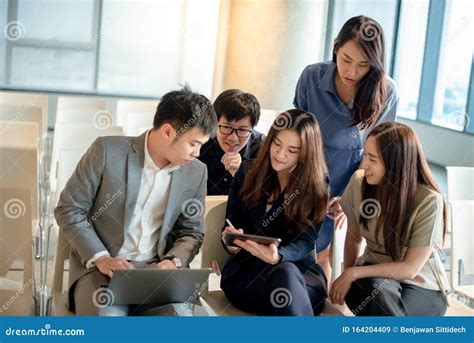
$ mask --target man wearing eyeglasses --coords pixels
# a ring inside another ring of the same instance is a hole
[[[215,101],[213,105],[218,117],[218,130],[215,138],[211,139],[202,147],[199,159],[207,165],[208,171],[208,181],[207,185],[208,195],[228,195],[230,184],[235,174],[239,168],[243,160],[254,159],[265,136],[253,129],[258,123],[260,115],[260,106],[258,101],[255,96],[238,89],[230,89],[220,94]]]

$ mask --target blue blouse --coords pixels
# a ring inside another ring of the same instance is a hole
[[[353,173],[357,170],[362,158],[364,144],[368,135],[373,128],[383,122],[395,120],[398,101],[396,86],[393,80],[387,76],[388,94],[384,110],[371,128],[362,131],[359,126],[350,127],[351,109],[341,100],[336,91],[334,82],[336,70],[336,64],[330,61],[310,65],[305,68],[300,77],[296,87],[294,102],[295,107],[312,113],[319,123],[323,138],[324,150],[328,170],[332,196],[341,195],[348,183]]]

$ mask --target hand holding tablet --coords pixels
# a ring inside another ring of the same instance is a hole
[[[281,243],[281,239],[279,238],[270,237],[257,235],[253,235],[241,233],[237,233],[225,232],[224,237],[224,242],[227,246],[234,247],[238,247],[234,243],[234,239],[245,240],[251,240],[257,243],[265,245],[269,245],[273,242],[277,247]],[[235,228],[227,218],[226,221],[230,227]]]

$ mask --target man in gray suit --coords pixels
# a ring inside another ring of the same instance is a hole
[[[216,130],[217,119],[211,103],[207,98],[185,88],[163,95],[155,115],[152,129],[137,137],[127,137],[119,136],[98,138],[81,159],[61,195],[55,213],[57,223],[71,245],[69,285],[69,309],[79,315],[136,315],[145,313],[151,309],[145,307],[117,306],[102,308],[97,290],[108,284],[115,270],[137,268],[158,268],[167,269],[187,267],[199,250],[203,239],[203,210],[207,184],[207,167],[197,159],[201,147]]]

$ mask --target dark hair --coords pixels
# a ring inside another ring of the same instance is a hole
[[[372,130],[368,137],[375,138],[376,145],[385,168],[385,173],[379,185],[369,185],[364,178],[362,185],[363,200],[372,199],[378,200],[380,205],[380,211],[377,220],[376,238],[381,230],[383,230],[384,243],[385,249],[395,261],[402,259],[402,248],[407,239],[407,235],[410,215],[413,210],[416,192],[418,185],[422,185],[440,194],[442,194],[434,179],[423,152],[422,147],[414,131],[406,125],[392,121],[383,123]],[[446,230],[446,207],[443,205],[443,238]],[[367,229],[367,216],[362,216],[362,210],[359,222]]]
[[[366,16],[361,15],[347,20],[336,37],[333,52],[333,62],[337,63],[336,55],[339,49],[348,41],[354,41],[363,52],[368,60],[370,68],[366,75],[359,81],[354,99],[351,122],[351,126],[355,126],[361,123],[364,129],[369,127],[375,122],[378,115],[383,112],[385,103],[387,98],[387,82],[385,78],[385,47],[383,30],[379,24],[374,20]]]
[[[276,137],[281,130],[294,130],[301,138],[302,144],[298,164],[291,174],[285,193],[299,195],[285,207],[285,215],[288,225],[288,233],[300,233],[317,222],[321,222],[325,217],[329,194],[328,186],[326,181],[327,169],[324,157],[322,140],[319,125],[310,113],[296,109],[292,109],[280,114],[275,120],[265,140],[260,148],[256,159],[253,163],[245,177],[241,192],[243,202],[249,207],[263,202],[267,202],[270,197],[275,199],[282,193],[278,180],[277,174],[271,166],[270,155],[270,148]]]
[[[171,124],[179,133],[183,133],[189,129],[196,127],[201,128],[205,134],[214,135],[217,127],[217,117],[210,101],[205,96],[193,92],[187,85],[180,90],[169,92],[162,97],[158,105],[156,113],[154,117],[153,126],[156,129],[167,123]]]
[[[259,120],[260,114],[260,105],[256,97],[250,93],[246,93],[239,89],[230,89],[221,93],[215,100],[213,105],[217,115],[218,121],[223,116],[229,121],[237,121],[249,116],[251,121],[252,127],[256,126]]]

